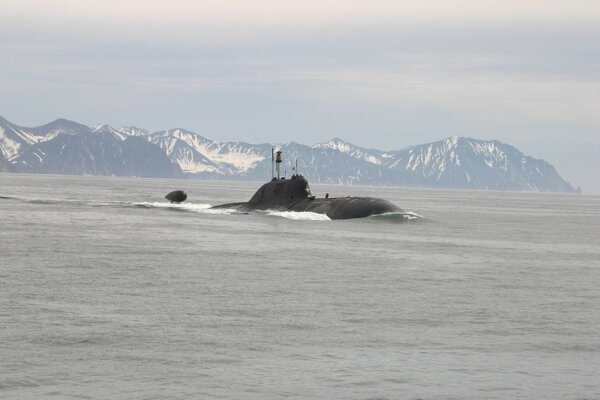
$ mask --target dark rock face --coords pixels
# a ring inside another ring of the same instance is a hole
[[[135,176],[146,177],[181,177],[181,169],[176,165],[172,164],[165,154],[158,147],[139,137],[131,137],[121,141],[109,134],[85,132],[73,135],[61,134],[50,140],[32,145],[13,160],[13,166],[16,172],[66,174],[77,175],[88,174],[95,175]]]
[[[134,172],[126,174],[143,177],[160,177],[171,178],[182,177],[182,173],[180,167],[176,164],[171,162],[164,152],[157,146],[153,145],[144,138],[140,137],[128,137],[122,142],[117,141],[117,143],[121,143],[123,147],[122,158],[125,169]]]
[[[13,172],[13,170],[12,166],[0,152],[0,172]]]
[[[47,124],[37,127],[28,129],[37,136],[43,137],[50,139],[62,134],[74,135],[82,133],[91,133],[91,128],[85,125],[72,121],[64,119],[58,119]]]

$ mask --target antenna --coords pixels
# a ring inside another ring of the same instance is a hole
[[[295,172],[296,176],[299,176],[298,167],[298,161],[296,157],[295,162]]]
[[[272,178],[270,179],[274,179],[275,175],[275,160],[274,151],[274,147],[272,147],[271,162],[272,160]]]

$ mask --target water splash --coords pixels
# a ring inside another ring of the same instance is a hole
[[[369,218],[377,220],[382,220],[402,222],[411,222],[424,221],[425,217],[413,212],[407,211],[402,211],[400,212],[393,212],[374,215],[370,216]]]
[[[269,216],[275,216],[293,220],[319,221],[328,221],[332,220],[326,215],[312,212],[305,212],[283,211],[268,211],[267,214]]]
[[[198,213],[205,214],[216,214],[218,215],[239,213],[239,211],[232,209],[212,209],[210,204],[194,203],[180,203],[154,202],[137,202],[132,204],[137,207],[148,208],[155,208],[170,209],[178,211],[185,211]]]

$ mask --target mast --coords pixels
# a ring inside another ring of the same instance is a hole
[[[271,162],[272,160],[272,179],[274,179],[275,175],[275,160],[274,151],[274,147],[272,147]]]
[[[282,162],[282,155],[281,157],[282,152],[277,150],[275,159],[276,165],[277,180],[281,179],[280,178],[280,165]]]

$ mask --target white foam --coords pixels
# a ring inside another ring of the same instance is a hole
[[[323,214],[316,213],[310,212],[304,212],[282,211],[268,211],[267,215],[271,216],[275,216],[289,219],[294,220],[322,221],[330,221],[331,219],[327,215]]]
[[[414,212],[408,211],[404,213],[404,214],[411,219],[414,219],[419,218],[424,219],[425,217],[421,215]]]
[[[372,214],[371,218],[393,218],[393,219],[397,218],[407,220],[425,219],[424,218],[424,217],[416,213],[408,211],[403,211],[399,212],[392,212],[373,215]]]
[[[172,209],[179,209],[188,211],[193,212],[205,214],[229,214],[236,213],[238,210],[230,209],[211,209],[212,205],[208,204],[180,203],[154,202],[138,202],[132,204],[147,207],[165,208]]]
[[[400,213],[412,219],[417,218],[425,219],[425,217],[417,213],[409,211],[404,211],[406,212]]]

